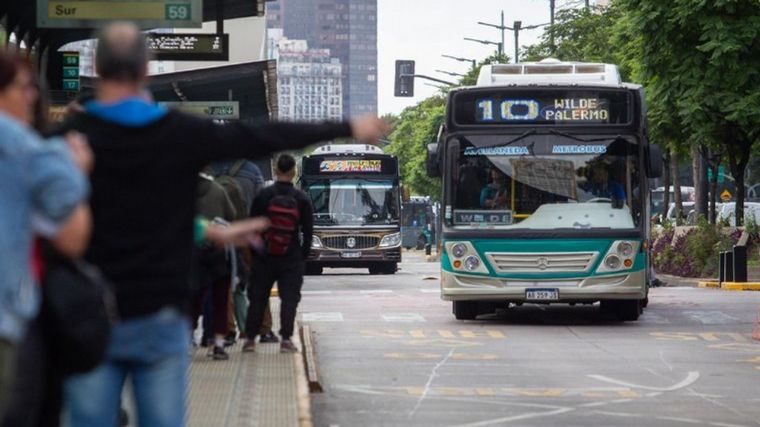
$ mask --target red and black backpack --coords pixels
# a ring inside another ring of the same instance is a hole
[[[265,239],[267,244],[267,254],[274,256],[282,256],[286,254],[296,238],[297,234],[300,217],[300,213],[297,201],[293,195],[289,194],[275,194],[275,196],[271,199],[267,208],[267,215],[271,224],[265,235]]]

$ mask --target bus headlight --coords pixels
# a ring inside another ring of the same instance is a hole
[[[618,254],[622,256],[624,258],[629,258],[633,255],[634,251],[634,247],[633,246],[630,242],[624,241],[625,242],[620,242],[617,246],[617,250]]]
[[[401,244],[401,240],[400,233],[392,233],[394,234],[385,235],[380,242],[379,247],[384,248],[400,246]]]
[[[481,264],[479,259],[475,256],[469,256],[465,259],[464,264],[465,268],[469,271],[473,271],[477,270],[480,265]]]
[[[615,270],[619,269],[622,263],[620,257],[616,256],[618,255],[610,254],[612,255],[609,255],[605,258],[604,263],[605,267],[610,270]]]
[[[318,237],[319,236],[313,235],[312,239],[311,248],[318,249],[323,247],[323,245],[320,238]]]
[[[467,247],[463,244],[459,243],[452,246],[451,251],[452,255],[456,258],[460,258],[465,255],[467,251]]]

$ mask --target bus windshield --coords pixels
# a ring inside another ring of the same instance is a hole
[[[314,222],[316,226],[354,226],[399,224],[399,208],[398,204],[399,196],[398,187],[392,180],[350,179],[334,178],[332,179],[318,179],[308,180],[303,183],[303,188],[310,197],[314,206]]]
[[[453,226],[491,227],[509,229],[632,229],[639,226],[641,219],[641,175],[637,144],[633,138],[588,136],[576,137],[549,134],[526,137],[482,135],[459,136],[449,180],[452,212],[446,212],[447,221]]]

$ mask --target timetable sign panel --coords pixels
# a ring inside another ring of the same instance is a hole
[[[180,61],[184,60],[193,61],[227,61],[229,58],[229,34],[210,34],[206,33],[190,34],[185,33],[179,34],[168,34],[148,33],[146,36],[149,49],[155,60],[171,60]]]
[[[142,28],[200,28],[202,24],[202,0],[37,0],[37,26],[43,28],[96,28],[113,21],[133,21]]]

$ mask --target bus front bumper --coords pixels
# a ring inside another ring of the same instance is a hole
[[[309,265],[327,267],[352,267],[357,268],[366,267],[380,263],[396,263],[401,262],[401,247],[385,249],[369,249],[354,251],[322,249],[312,249],[309,256],[306,261]],[[345,255],[350,254],[350,256]]]
[[[443,300],[450,301],[534,302],[545,303],[595,302],[600,300],[617,299],[643,299],[647,297],[646,277],[645,270],[607,276],[596,276],[573,279],[545,280],[509,279],[469,275],[462,275],[444,271],[441,272],[441,295]],[[527,289],[554,289],[558,291],[559,298],[555,300],[530,301],[526,297]]]

